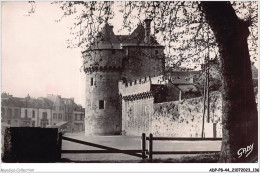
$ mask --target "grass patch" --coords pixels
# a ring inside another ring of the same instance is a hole
[[[159,159],[153,159],[151,162],[149,159],[141,160],[103,160],[85,161],[69,160],[71,159],[62,158],[61,161],[63,163],[217,163],[219,162],[220,154],[218,153],[214,153],[212,154],[206,154],[191,156],[183,156],[180,158]]]
[[[141,163],[217,163],[219,162],[220,154],[221,153],[214,153],[212,154],[205,154],[193,156],[182,156],[181,158],[177,158],[161,159],[153,159],[151,162],[149,159],[145,160],[142,160]]]

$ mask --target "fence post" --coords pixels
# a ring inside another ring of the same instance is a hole
[[[62,144],[62,133],[60,133],[62,132],[58,133],[58,160],[61,160],[61,156]]]
[[[142,159],[145,159],[146,157],[146,134],[144,133],[142,133]]]
[[[150,133],[149,140],[149,158],[152,162],[153,147],[153,137],[152,133]]]

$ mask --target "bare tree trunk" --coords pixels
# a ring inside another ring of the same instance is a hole
[[[205,79],[204,83],[203,94],[203,114],[202,119],[203,117],[202,122],[202,131],[201,136],[202,138],[206,136],[204,135],[205,133],[205,129],[204,131],[205,127],[205,118],[206,104],[206,90],[207,84]],[[205,71],[205,68],[204,69]],[[206,75],[205,76],[206,78]]]
[[[251,66],[247,40],[249,33],[248,27],[250,23],[239,19],[235,13],[230,2],[212,2],[202,1],[201,4],[203,13],[205,14],[206,19],[214,33],[218,44],[221,58],[221,66],[222,84],[223,88],[222,93],[223,103],[222,101],[223,109],[223,115],[222,119],[223,131],[223,138],[221,150],[221,162],[251,162],[257,159],[258,149],[258,118],[256,106],[253,89]],[[246,148],[253,145],[252,153],[250,149],[239,157],[241,152],[240,148]]]
[[[210,120],[210,109],[209,111],[210,107],[209,92],[209,56],[207,59],[207,63],[206,68],[207,66],[206,71],[206,87],[207,85],[206,90],[207,88],[206,92],[207,96],[206,95],[207,99],[207,121],[209,124]]]

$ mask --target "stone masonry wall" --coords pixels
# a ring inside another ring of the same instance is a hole
[[[120,73],[113,71],[107,72],[109,71],[101,72],[93,72],[90,74],[86,73],[86,102],[85,107],[86,105],[85,114],[85,135],[115,135],[121,133],[122,120],[121,115],[121,110],[122,110],[120,102],[120,98],[118,92],[118,82],[120,79]],[[100,108],[100,102],[104,100],[104,104],[103,108]],[[91,78],[94,80],[92,87],[91,85]]]
[[[153,99],[151,96],[150,98],[146,98],[132,101],[128,101],[124,100],[122,102],[123,111],[122,112],[122,134],[125,135],[140,135],[143,133],[149,133],[150,131],[151,123],[151,119],[153,111]]]
[[[162,75],[164,72],[164,59],[163,48],[161,47],[136,47],[132,46],[134,47],[128,47],[126,51],[126,56],[123,60],[123,68],[122,77],[123,77],[128,81],[129,81],[141,78],[148,76],[152,77]]]
[[[143,78],[137,79],[134,81],[130,81],[125,83],[121,80],[118,85],[119,87],[119,92],[122,99],[122,134],[125,135],[139,135],[142,133],[149,133],[150,131],[151,123],[151,119],[153,112],[153,108],[154,98],[152,97],[152,93],[150,92],[151,84],[151,80],[148,76]]]
[[[84,52],[83,54],[84,58],[84,70],[86,74],[86,89],[85,128],[85,135],[117,135],[121,133],[122,121],[122,112],[121,103],[119,95],[118,83],[121,78],[121,72],[123,51],[118,49],[114,49],[102,49]]]
[[[150,92],[151,88],[151,81],[149,77],[144,77],[146,78],[141,78],[134,81],[130,81],[125,83],[123,81],[119,81],[118,85],[119,89],[119,93],[123,96],[132,95],[146,92]]]
[[[107,49],[109,50],[98,50],[86,52],[83,54],[84,58],[84,68],[95,67],[101,67],[105,68],[114,67],[122,67],[122,64],[123,50]]]
[[[161,136],[184,137],[201,137],[202,122],[203,102],[203,97],[194,98],[180,101],[166,102],[162,103],[154,104],[154,113],[152,117],[152,123],[151,132],[156,136]],[[222,109],[221,94],[218,92],[214,92],[210,94],[210,123],[217,123],[217,132],[216,137],[222,137],[222,124],[221,126],[222,118]],[[205,116],[205,132],[207,137],[208,131],[213,130],[207,122],[207,116]]]

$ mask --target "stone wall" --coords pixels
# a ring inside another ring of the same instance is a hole
[[[123,110],[122,115],[122,122],[123,120],[122,127],[122,134],[125,135],[140,135],[143,133],[149,133],[150,131],[151,123],[151,119],[153,112],[153,101],[154,103],[153,97],[148,97],[150,98],[145,98],[137,100],[129,101],[131,100],[123,100],[122,103]]]
[[[118,87],[118,83],[120,79],[120,73],[116,71],[106,71],[102,72],[98,70],[97,72],[87,73],[86,76],[86,102],[85,107],[86,105],[85,114],[85,135],[93,135],[91,134],[99,135],[113,135],[121,133],[122,120],[121,113],[121,107]],[[100,101],[104,101],[103,108],[100,108]],[[95,79],[91,87],[91,78]]]
[[[152,117],[152,123],[151,132],[156,136],[162,136],[185,137],[201,137],[202,121],[203,104],[203,100],[202,96],[197,98],[188,99],[186,100],[169,102],[154,104],[154,113]],[[222,137],[222,128],[221,124],[222,120],[222,111],[221,94],[218,92],[214,92],[210,94],[210,123],[207,123],[207,116],[205,116],[205,130],[206,135],[212,133],[209,131],[213,131],[213,127],[211,123],[217,123],[216,128],[217,128],[216,133],[217,131],[216,137]]]
[[[118,85],[119,89],[119,93],[123,96],[132,95],[146,92],[150,92],[151,88],[151,81],[149,77],[145,77],[143,78],[137,79],[133,81],[129,81],[124,83],[123,81],[119,81]]]
[[[119,94],[118,83],[121,78],[121,73],[123,50],[111,48],[112,49],[102,49],[90,51],[83,52],[84,62],[84,70],[86,74],[86,90],[85,129],[85,135],[113,135],[120,134],[122,129],[120,128],[122,127],[121,104]]]
[[[114,67],[122,67],[122,57],[124,56],[123,51],[124,50],[113,49],[109,49],[103,50],[102,49],[98,50],[85,52],[83,53],[84,61],[84,68],[86,69],[92,67],[101,67],[105,68]]]
[[[154,96],[144,97],[140,97],[134,96],[130,97],[128,96],[124,96],[126,90],[121,90],[121,89],[125,87],[121,83],[120,91],[122,95],[122,133],[125,135],[139,136],[143,133],[152,133],[156,136],[188,137],[201,137],[202,129],[203,101],[203,97],[199,97],[185,100],[159,103],[154,103]],[[222,111],[221,94],[218,92],[212,92],[210,95],[210,120],[211,121],[207,122],[207,117],[205,114],[205,137],[222,137]],[[125,88],[129,89],[130,87]],[[142,93],[138,94],[141,95]]]
[[[123,60],[123,68],[122,77],[129,81],[129,80],[133,80],[141,78],[148,76],[152,77],[157,76],[164,74],[164,55],[163,51],[164,47],[148,47],[150,46],[144,47],[136,46],[126,47],[126,56]]]

